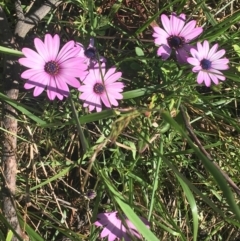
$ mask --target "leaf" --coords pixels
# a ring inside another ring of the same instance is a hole
[[[235,51],[238,55],[240,58],[240,47],[238,45],[235,44],[231,46],[233,47]]]
[[[22,52],[17,50],[11,49],[6,47],[0,46],[0,52],[7,54],[12,55],[23,57],[24,56]]]
[[[37,189],[57,179],[63,176],[71,170],[72,166],[70,166],[64,169],[59,173],[52,177],[47,179],[47,180],[39,184],[34,187],[31,188],[30,191],[36,190]]]
[[[144,54],[143,50],[139,47],[135,47],[135,51],[138,57],[139,56],[144,56]]]
[[[148,241],[159,241],[159,240],[146,226],[142,221],[134,212],[131,208],[123,199],[123,198],[115,189],[111,184],[107,178],[107,177],[104,176],[103,172],[101,172],[102,176],[103,177],[105,182],[109,189],[109,190],[113,195],[113,197],[116,201],[122,210],[123,212],[127,217],[134,225],[137,229],[139,233],[141,233],[144,238]]]
[[[6,241],[11,241],[13,236],[13,232],[10,230],[9,229],[6,239]]]
[[[132,113],[122,116],[119,118],[113,123],[111,132],[109,136],[110,140],[113,142],[115,142],[117,138],[122,132],[125,127],[129,125],[130,121],[140,115],[140,112],[136,111],[133,111]]]
[[[193,240],[196,241],[197,241],[198,227],[199,226],[198,219],[198,214],[197,205],[194,197],[191,191],[185,182],[180,177],[176,175],[177,178],[181,185],[188,200],[189,204],[191,208],[193,219]]]
[[[219,186],[222,191],[224,196],[226,200],[229,205],[229,207],[235,215],[238,220],[240,220],[240,210],[234,198],[234,196],[225,179],[218,169],[214,166],[212,162],[206,157],[192,141],[188,135],[186,133],[177,123],[167,112],[162,112],[162,118],[169,123],[174,128],[186,139],[188,143],[194,151],[195,153],[202,162],[207,170],[211,173],[216,182]]]

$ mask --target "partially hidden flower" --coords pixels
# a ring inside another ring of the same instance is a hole
[[[96,107],[96,111],[99,112],[102,110],[102,102],[106,107],[110,108],[113,106],[118,106],[118,100],[122,99],[123,97],[121,93],[119,93],[123,91],[124,85],[122,82],[116,81],[122,77],[122,72],[116,72],[116,68],[114,66],[107,71],[104,63],[100,65],[95,65],[94,68],[90,68],[87,77],[83,80],[83,84],[77,89],[81,92],[79,98],[84,101],[83,107],[89,107],[89,111],[93,111]]]
[[[79,56],[85,59],[84,62],[91,68],[95,66],[98,62],[98,59],[100,63],[105,63],[106,61],[106,60],[103,56],[99,56],[97,55],[97,51],[95,47],[94,46],[94,39],[92,38],[90,38],[90,40],[89,44],[87,48],[84,47],[81,43],[77,42],[76,45],[80,47],[80,51],[78,55]]]
[[[29,48],[23,48],[22,51],[26,58],[20,58],[19,63],[28,68],[31,68],[22,73],[21,76],[22,78],[27,80],[24,86],[25,89],[30,89],[34,88],[33,96],[39,96],[44,90],[47,86],[47,94],[50,100],[54,100],[56,97],[61,100],[69,95],[69,85],[75,88],[80,88],[80,82],[77,78],[83,78],[87,75],[88,71],[87,72],[88,67],[83,58],[77,56],[80,50],[80,47],[75,47],[75,42],[71,41],[67,42],[60,50],[60,38],[57,34],[52,37],[50,34],[46,34],[43,42],[38,38],[34,38],[34,44],[37,52]]]
[[[181,64],[187,62],[187,57],[189,57],[189,52],[192,47],[193,46],[189,45],[190,41],[194,39],[201,34],[203,30],[202,27],[196,27],[196,20],[189,21],[191,22],[186,23],[186,18],[185,14],[181,14],[178,16],[174,13],[172,13],[169,18],[164,14],[161,15],[161,21],[164,29],[157,26],[152,27],[154,31],[153,35],[155,44],[160,46],[157,51],[157,55],[162,57],[163,61],[169,58],[172,50],[175,50],[177,59]]]
[[[103,227],[103,229],[101,232],[100,236],[101,238],[108,237],[108,241],[121,240],[124,238],[125,241],[132,241],[131,236],[134,236],[141,240],[141,236],[134,225],[126,218],[125,221],[125,225],[118,216],[118,212],[116,211],[114,212],[101,213],[97,215],[97,219],[98,219],[94,224],[99,227]],[[140,217],[144,224],[149,228],[149,222],[144,218]]]
[[[225,50],[221,50],[217,51],[218,47],[218,44],[213,45],[213,46],[210,50],[209,43],[206,39],[202,44],[198,42],[197,45],[197,49],[194,48],[190,50],[190,52],[192,56],[187,59],[188,63],[194,66],[191,70],[195,73],[198,73],[197,78],[197,83],[202,85],[203,81],[208,88],[211,84],[211,80],[215,85],[219,84],[219,80],[223,81],[226,79],[222,72],[218,70],[225,70],[229,68],[228,64],[229,62],[230,61],[226,58],[221,58],[225,54]]]

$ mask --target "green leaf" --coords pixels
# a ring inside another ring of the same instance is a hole
[[[22,227],[24,227],[26,232],[29,237],[31,241],[44,241],[44,239],[35,231],[25,222],[24,221],[20,215],[19,217],[19,221]]]
[[[118,11],[121,7],[121,4],[114,3],[112,6],[108,16],[110,20],[111,19],[114,17],[114,16]]]
[[[156,92],[156,89],[159,87],[157,86],[151,86],[147,88],[142,88],[130,91],[124,92],[123,94],[123,98],[126,99],[130,99],[139,97],[149,94]]]
[[[144,54],[143,50],[139,47],[135,47],[135,51],[138,57],[139,56],[144,56]]]
[[[239,57],[240,55],[240,47],[237,45],[236,44],[232,45],[232,46],[237,54],[238,54]]]
[[[199,227],[198,218],[198,214],[197,205],[194,197],[191,191],[185,182],[180,177],[176,175],[177,178],[187,198],[192,212],[193,220],[193,240],[196,241],[197,241],[198,231],[198,225]]]
[[[123,198],[115,189],[111,184],[108,179],[104,176],[103,172],[101,172],[102,176],[104,179],[105,183],[108,187],[110,191],[114,196],[113,197],[129,220],[132,222],[137,229],[139,233],[141,233],[144,238],[148,241],[159,241],[159,240],[146,226],[142,221],[134,212],[128,204],[121,198]]]
[[[195,153],[202,162],[207,170],[211,173],[217,183],[222,191],[224,196],[225,197],[230,209],[232,210],[238,220],[240,220],[240,210],[234,199],[234,198],[233,194],[226,181],[222,174],[220,172],[213,164],[199,149],[192,141],[188,135],[186,133],[175,121],[167,112],[163,112],[162,114],[162,118],[166,121],[170,123],[172,127],[178,131],[187,141],[190,146],[191,146]]]
[[[7,234],[6,241],[11,241],[13,236],[13,233],[10,229]]]
[[[28,111],[26,106],[16,101],[11,99],[5,95],[1,93],[0,94],[0,99],[1,99],[7,103],[12,106],[17,110],[21,112],[21,113],[25,115],[29,118],[36,122],[37,124],[42,125],[46,124],[46,122],[39,118],[29,111]]]
[[[70,170],[74,167],[70,166],[64,169],[60,172],[54,176],[50,178],[49,178],[45,181],[43,181],[43,182],[39,184],[34,187],[31,188],[30,191],[36,190],[37,189],[57,179],[63,176],[70,171]]]
[[[20,56],[18,57],[23,57],[24,56],[22,52],[17,50],[11,49],[6,47],[0,46],[0,52],[11,55]]]
[[[114,110],[110,109],[102,111],[101,112],[88,114],[79,118],[81,125],[104,119],[116,116],[116,114]],[[75,124],[77,122],[74,120],[72,120],[66,123],[59,122],[51,123],[45,123],[40,126],[42,127],[46,127],[48,128],[58,126],[66,126]]]

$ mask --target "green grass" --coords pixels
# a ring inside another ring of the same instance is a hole
[[[205,154],[197,147],[187,131],[179,107],[184,106],[195,134],[216,163],[225,171],[236,184],[240,186],[239,115],[239,55],[239,21],[240,17],[238,1],[189,1],[185,0],[165,1],[109,1],[69,0],[47,15],[31,33],[42,37],[46,33],[60,33],[63,42],[70,39],[74,39],[88,45],[89,37],[94,37],[99,53],[107,58],[108,67],[115,65],[123,73],[122,80],[125,84],[124,97],[118,108],[105,110],[99,113],[90,113],[83,108],[76,91],[72,90],[72,99],[79,119],[77,121],[72,110],[70,99],[50,102],[44,94],[37,98],[32,97],[32,92],[21,89],[18,102],[9,100],[4,94],[0,94],[1,101],[8,103],[19,111],[18,152],[19,161],[18,166],[16,203],[21,225],[30,240],[41,240],[56,241],[68,236],[72,240],[98,240],[99,230],[92,225],[98,212],[120,210],[135,224],[146,240],[203,241],[239,240],[240,215],[239,202],[240,198],[230,186]],[[207,88],[197,85],[196,76],[188,65],[180,65],[172,58],[164,62],[156,56],[157,47],[153,43],[151,23],[155,20],[159,23],[160,13],[169,13],[173,11],[186,14],[188,19],[195,19],[205,30],[198,40],[202,41],[206,39],[213,44],[217,42],[221,48],[226,49],[226,55],[230,60],[230,69],[224,72],[227,77],[226,81],[217,86]],[[83,153],[77,124],[80,121],[83,134],[89,148]],[[96,198],[90,201],[83,197],[87,189],[94,189],[97,194]],[[142,216],[149,219],[151,226],[149,231],[136,216]],[[3,5],[9,15],[9,20],[15,21],[7,10],[13,8],[12,3],[8,1]],[[1,52],[19,56],[19,52],[0,48]],[[11,231],[7,234],[0,230],[0,237],[11,236]],[[8,227],[2,216],[0,221]]]

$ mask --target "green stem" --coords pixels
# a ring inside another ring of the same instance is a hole
[[[155,193],[158,188],[159,178],[159,171],[162,164],[162,160],[161,156],[159,156],[157,162],[157,166],[155,170],[155,174],[154,179],[152,195],[151,200],[150,207],[149,211],[148,220],[150,220],[152,213],[154,205],[155,199]],[[163,141],[160,141],[160,146],[159,151],[162,156],[163,154]]]
[[[72,99],[71,94],[70,94],[69,98],[71,106],[74,116],[74,117],[76,121],[78,132],[80,139],[81,145],[82,143],[83,154],[85,154],[88,148],[88,144],[84,135],[81,125],[80,121],[78,117],[77,111],[76,111],[74,103]]]

